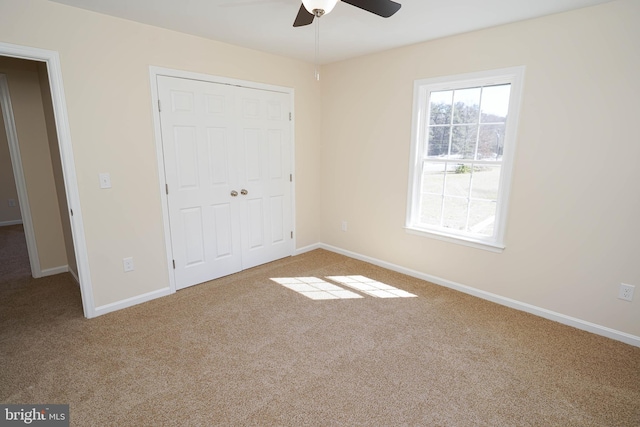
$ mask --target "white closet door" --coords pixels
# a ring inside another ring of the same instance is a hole
[[[158,92],[162,107],[160,112],[166,181],[168,185],[168,205],[172,250],[174,258],[176,288],[180,289],[233,273],[257,265],[291,255],[293,248],[291,236],[292,224],[291,185],[289,178],[291,167],[291,147],[289,131],[289,96],[285,94],[188,79],[158,76]]]
[[[293,249],[292,230],[292,208],[290,175],[291,171],[291,144],[289,115],[290,109],[290,98],[288,94],[242,88],[238,88],[237,100],[240,115],[239,140],[239,173],[241,190],[246,190],[246,194],[241,194],[241,208],[242,264],[244,269],[285,257],[291,255]]]

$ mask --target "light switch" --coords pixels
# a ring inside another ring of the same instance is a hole
[[[102,189],[106,189],[111,188],[111,183],[110,174],[108,173],[100,173],[99,176],[100,184],[100,188]]]
[[[8,199],[8,207],[16,207],[16,200],[14,199]]]

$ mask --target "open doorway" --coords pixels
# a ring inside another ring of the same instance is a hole
[[[7,138],[14,175],[17,198],[15,202],[20,211],[31,271],[31,276],[35,278],[53,275],[69,271],[80,285],[83,310],[86,317],[95,317],[79,199],[62,85],[58,53],[50,51],[0,43],[0,95],[2,109],[3,125],[0,130]],[[7,199],[0,202],[8,205],[12,202]]]
[[[27,247],[15,178],[8,144],[3,115],[0,113],[0,261],[0,287],[6,287],[11,284],[21,282],[26,278],[30,278],[32,274]],[[6,83],[3,75],[0,85],[4,87]],[[0,105],[0,111],[7,107]]]
[[[1,210],[7,219],[3,225],[19,222],[23,224],[31,272],[34,278],[58,274],[68,271],[77,279],[77,270],[59,151],[46,64],[18,58],[0,57],[0,106],[2,110],[4,134],[1,138],[3,152],[9,154],[10,162],[3,158],[3,165],[8,162],[13,174],[13,180],[5,178],[0,183],[0,194],[8,194],[9,198],[1,201],[7,207]]]
[[[20,210],[19,201],[15,180],[13,168],[11,162],[11,156],[6,135],[4,121],[2,114],[0,114],[0,207],[0,227],[4,227],[18,225],[22,225],[22,218]],[[1,104],[0,108],[3,108]]]

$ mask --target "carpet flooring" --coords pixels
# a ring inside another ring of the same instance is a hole
[[[63,274],[35,280],[29,278],[28,260],[8,273],[7,263],[20,264],[15,243],[11,249],[1,248],[2,262],[0,285],[0,403],[69,403],[71,426],[621,426],[640,426],[640,349],[323,250],[284,259],[177,292],[169,296],[89,320],[83,318],[79,288],[70,275]],[[345,276],[362,275],[418,296],[413,298],[380,298],[357,291],[363,298],[312,300],[269,279],[277,278]],[[1,230],[0,245],[12,240]]]

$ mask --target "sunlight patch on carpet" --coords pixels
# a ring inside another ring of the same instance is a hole
[[[326,278],[359,291],[368,295],[380,298],[399,298],[418,297],[415,295],[387,284],[373,280],[364,276],[355,275],[353,276],[327,276]]]
[[[315,277],[296,277],[294,278],[271,278],[271,280],[281,285],[299,293],[311,299],[318,300],[342,299],[364,298],[360,295]]]

